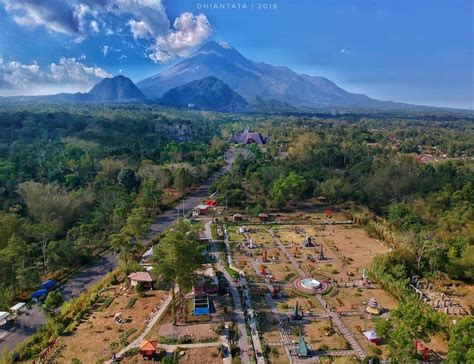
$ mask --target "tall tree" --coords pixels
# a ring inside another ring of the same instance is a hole
[[[176,323],[175,304],[175,286],[178,287],[180,294],[184,291],[191,289],[196,277],[195,271],[200,266],[201,258],[197,243],[197,235],[196,228],[190,224],[184,221],[179,221],[172,226],[154,249],[152,258],[154,270],[161,280],[171,285],[173,300],[172,306],[174,322]]]

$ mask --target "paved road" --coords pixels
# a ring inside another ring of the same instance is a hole
[[[94,261],[79,272],[64,285],[63,293],[66,300],[76,297],[88,288],[98,282],[105,275],[117,266],[117,261],[116,256],[110,252]],[[14,320],[13,326],[7,330],[0,330],[0,352],[7,350],[12,350],[13,348],[35,332],[39,327],[45,323],[46,319],[43,313],[38,306],[34,305],[23,314]]]
[[[66,300],[76,297],[103,278],[109,272],[116,268],[118,264],[117,258],[114,253],[110,252],[104,255],[87,266],[70,279],[64,286],[64,296]],[[43,314],[37,307],[34,306],[24,314],[18,317],[12,327],[7,330],[0,330],[0,353],[6,350],[10,350],[35,332],[46,320]],[[235,157],[235,153],[231,148],[225,156],[225,166],[202,184],[200,187],[194,189],[191,193],[184,201],[184,208],[188,212],[200,202],[209,195],[209,188],[216,179],[229,171]],[[158,216],[154,221],[151,227],[150,237],[160,233],[167,229],[174,221],[178,216],[178,210],[182,213],[183,201],[179,205]]]
[[[216,269],[223,273],[229,283],[229,289],[232,296],[235,308],[234,307],[234,312],[236,320],[238,327],[239,336],[238,345],[241,351],[241,362],[245,364],[250,364],[249,355],[249,349],[247,332],[246,328],[244,312],[242,303],[237,289],[237,285],[225,269],[222,264],[220,254],[217,246],[215,242],[213,242],[211,248],[211,255],[213,255],[216,262]],[[207,238],[209,238],[208,234],[210,234],[210,221],[206,224],[205,233]]]

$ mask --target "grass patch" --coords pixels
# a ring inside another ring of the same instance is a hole
[[[137,300],[137,298],[135,297],[131,297],[126,306],[126,309],[132,309],[135,304]]]
[[[239,273],[238,272],[228,267],[225,268],[228,273],[233,279],[237,279],[239,275]]]
[[[110,306],[114,299],[114,297],[110,296],[111,297],[107,297],[101,305],[100,304],[99,311],[103,311],[105,310]]]

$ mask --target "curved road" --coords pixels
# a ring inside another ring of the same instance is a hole
[[[200,186],[193,189],[188,197],[187,197],[176,206],[164,212],[154,219],[150,232],[149,238],[161,233],[169,227],[178,218],[178,212],[182,217],[183,206],[187,213],[209,195],[209,189],[216,179],[229,171],[235,157],[235,150],[229,149],[225,156],[225,165],[211,177],[204,181]],[[107,252],[106,254],[87,265],[63,285],[63,291],[64,299],[67,300],[76,297],[93,285],[98,282],[108,273],[117,267],[118,263],[116,256],[113,252]],[[15,320],[13,326],[8,329],[0,329],[0,354],[5,350],[11,350],[17,345],[35,332],[46,320],[43,314],[37,306],[33,306]]]

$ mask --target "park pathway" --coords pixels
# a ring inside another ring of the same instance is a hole
[[[238,345],[241,351],[241,362],[244,364],[250,364],[248,338],[243,307],[240,296],[234,281],[222,264],[220,255],[217,244],[212,239],[210,226],[212,222],[210,219],[205,225],[204,233],[205,233],[207,239],[211,240],[211,255],[213,255],[216,263],[216,268],[225,276],[229,283],[229,288],[234,304],[234,312],[237,323],[239,336]]]
[[[279,238],[275,235],[273,230],[269,229],[268,231],[277,245],[284,253],[288,260],[292,263],[294,267],[297,271],[301,278],[303,278],[307,277],[306,273],[300,268],[300,263],[296,261],[294,257],[290,254],[284,245]]]
[[[355,352],[358,358],[362,360],[367,356],[363,349],[360,345],[355,338],[353,334],[347,327],[340,318],[338,312],[333,312],[330,305],[326,301],[320,294],[316,294],[316,297],[327,314],[333,321],[339,329],[339,330]],[[299,264],[293,257],[286,249],[279,239],[275,236],[274,232],[270,228],[269,232],[272,237],[276,243],[283,251],[287,257],[291,262],[302,278],[307,277],[306,273],[302,271]]]
[[[331,307],[326,301],[320,294],[316,294],[316,297],[323,308],[333,321],[339,329],[339,330],[355,352],[358,358],[362,361],[366,357],[366,353],[360,345],[355,338],[353,334],[347,327],[340,318],[337,312],[332,311]]]

